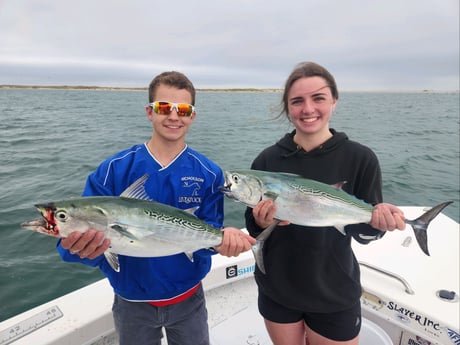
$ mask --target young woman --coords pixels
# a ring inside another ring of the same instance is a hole
[[[352,237],[363,243],[381,237],[386,230],[405,229],[404,216],[397,207],[382,202],[381,173],[377,157],[369,148],[349,139],[345,133],[338,132],[328,126],[339,97],[335,80],[327,70],[316,63],[306,62],[298,64],[287,80],[283,96],[283,111],[296,128],[276,143],[262,151],[253,162],[251,168],[258,170],[293,173],[328,184],[346,181],[343,190],[361,199],[376,206],[370,224],[355,224],[344,227],[348,235],[343,235],[332,227],[308,227],[291,224],[277,227],[266,242],[264,250],[265,274],[256,269],[255,275],[259,290],[259,310],[263,318],[274,345],[304,345],[306,340],[311,345],[352,344],[357,345],[361,322],[360,297],[361,291],[359,266],[351,248]],[[265,228],[274,221],[275,207],[272,200],[264,200],[252,209],[246,209],[246,227],[254,238]]]

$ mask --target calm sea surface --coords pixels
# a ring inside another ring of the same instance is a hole
[[[38,217],[34,203],[79,196],[83,188],[86,177],[104,159],[118,151],[148,140],[151,134],[151,127],[145,115],[146,91],[39,90],[0,89],[0,321],[102,278],[100,271],[78,264],[63,263],[55,250],[56,239],[21,229],[18,223]],[[343,93],[330,126],[346,133],[352,138],[374,149],[382,166],[385,201],[400,205],[432,206],[447,200],[455,201],[444,212],[459,222],[459,93]],[[205,154],[224,169],[248,168],[254,157],[265,147],[273,143],[292,128],[286,120],[276,120],[281,93],[199,92],[197,96],[198,115],[188,135],[189,145]],[[243,206],[226,200],[226,225],[243,227]]]

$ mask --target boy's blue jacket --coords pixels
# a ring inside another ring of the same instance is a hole
[[[222,171],[217,165],[198,152],[186,147],[167,167],[162,167],[149,152],[145,144],[141,144],[121,152],[106,160],[88,177],[82,196],[118,196],[137,179],[147,173],[149,177],[145,184],[146,193],[153,200],[185,210],[199,205],[194,215],[216,227],[222,227],[223,219],[223,195],[217,188],[225,183]],[[208,249],[201,249],[195,252],[193,262],[184,254],[153,258],[141,258],[119,255],[120,272],[116,272],[110,267],[103,254],[95,259],[83,259],[63,248],[58,240],[57,250],[65,262],[80,262],[93,267],[98,267],[109,280],[115,293],[128,300],[135,301],[157,301],[170,299],[182,294],[200,282],[211,269],[211,257],[216,252]]]

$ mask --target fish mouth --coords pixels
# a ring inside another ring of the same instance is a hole
[[[21,227],[27,229],[35,231],[42,232],[51,230],[51,227],[49,226],[47,221],[43,218],[38,218],[33,220],[24,222],[20,224]]]
[[[218,188],[224,195],[233,200],[237,200],[236,199],[232,192],[231,188],[232,184],[230,183],[228,183],[222,186],[219,186]]]
[[[230,183],[223,185],[218,187],[218,188],[222,193],[227,194],[225,193],[230,193],[231,191],[231,183]]]
[[[44,209],[37,207],[40,211],[42,213],[42,217],[29,221],[21,223],[20,226],[23,228],[34,231],[43,233],[51,236],[58,237],[59,233],[59,230],[54,220],[54,212],[48,209]]]

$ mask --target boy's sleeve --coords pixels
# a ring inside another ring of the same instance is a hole
[[[76,262],[84,264],[88,266],[94,267],[98,267],[104,258],[103,254],[98,257],[94,259],[82,259],[76,254],[71,254],[69,250],[64,249],[60,244],[61,243],[61,239],[59,239],[57,243],[57,250],[59,254],[64,262]]]

